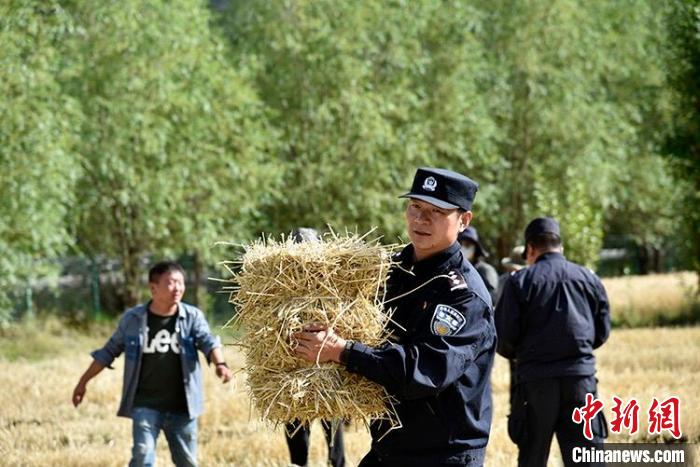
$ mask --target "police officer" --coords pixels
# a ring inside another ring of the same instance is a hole
[[[458,239],[460,243],[462,252],[466,259],[470,261],[481,277],[495,305],[496,291],[498,287],[498,274],[495,268],[486,261],[489,255],[481,243],[479,237],[478,231],[471,225],[459,234]]]
[[[563,254],[559,224],[552,218],[536,218],[525,229],[525,255],[528,267],[512,274],[508,279],[496,308],[496,325],[499,338],[498,353],[509,359],[517,358],[518,366],[514,401],[509,418],[509,434],[519,448],[518,466],[546,466],[552,437],[555,432],[566,466],[572,465],[572,447],[601,447],[606,433],[606,425],[601,411],[592,422],[594,438],[590,441],[584,437],[582,425],[572,423],[573,408],[585,406],[587,393],[596,394],[595,361],[593,351],[607,340],[610,330],[609,304],[605,290],[599,278],[590,270],[566,260]]]
[[[498,277],[498,286],[495,293],[494,306],[497,306],[506,281],[511,274],[522,269],[526,266],[524,255],[525,247],[522,245],[517,245],[511,251],[510,256],[501,259],[501,265],[505,272]],[[510,391],[509,402],[512,408],[513,405],[517,380],[516,371],[517,373],[517,361],[513,358],[509,359],[510,378],[509,391]]]
[[[526,266],[524,255],[525,247],[522,245],[516,245],[511,251],[510,256],[501,259],[501,266],[504,271],[498,278],[498,285],[496,289],[494,301],[493,300],[494,306],[496,306],[500,298],[506,281],[511,274],[522,269]]]
[[[469,225],[472,215],[471,208],[478,186],[466,176],[442,169],[422,168],[417,170],[410,193],[401,196],[408,199],[405,215],[408,235],[411,241],[398,255],[386,283],[385,307],[395,309],[390,326],[395,341],[379,347],[370,347],[360,342],[347,341],[323,326],[308,326],[307,331],[295,335],[298,343],[297,354],[310,361],[333,361],[385,387],[399,402],[395,405],[402,427],[390,431],[387,421],[376,420],[371,424],[372,446],[360,466],[387,466],[482,465],[490,430],[492,410],[489,377],[495,353],[496,340],[490,296],[477,272],[462,255],[456,236]]]

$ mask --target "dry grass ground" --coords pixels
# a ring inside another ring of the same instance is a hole
[[[114,371],[106,370],[89,384],[85,403],[77,410],[70,403],[71,389],[89,362],[88,350],[100,341],[92,337],[74,340],[56,339],[51,335],[46,338],[57,346],[54,356],[40,359],[12,359],[6,355],[0,356],[0,457],[0,466],[123,466],[128,462],[131,438],[129,420],[116,417],[121,381],[121,357]],[[644,416],[652,396],[659,398],[676,395],[682,400],[682,430],[691,442],[700,442],[700,333],[700,327],[669,329],[615,330],[607,345],[598,353],[599,363],[600,395],[608,412],[614,394],[626,400],[634,396],[640,401],[643,429],[647,427]],[[202,466],[287,466],[287,453],[280,427],[275,430],[258,422],[251,412],[243,377],[240,373],[233,384],[222,386],[208,369],[206,373],[206,413],[200,420],[200,460]],[[487,466],[515,466],[516,450],[507,437],[506,426],[508,378],[506,362],[498,356],[493,378],[495,412],[492,435],[487,454]],[[347,432],[346,450],[349,464],[355,466],[368,447],[369,439],[363,428]],[[311,465],[323,465],[325,448],[320,427],[315,426],[312,432]],[[226,351],[228,361],[237,369],[243,365],[240,351],[229,346]],[[165,439],[161,437],[158,450],[159,465],[170,465]],[[549,465],[561,465],[554,447]],[[31,338],[20,344],[28,348],[37,345]],[[23,338],[19,332],[12,339]]]
[[[658,274],[642,276],[628,276],[609,278],[604,278],[603,283],[608,293],[611,304],[613,322],[617,325],[631,327],[700,322],[700,304],[697,294],[698,277],[696,273],[690,272],[678,272],[680,273]]]

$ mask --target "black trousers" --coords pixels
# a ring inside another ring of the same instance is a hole
[[[285,436],[290,453],[291,463],[301,466],[307,465],[310,434],[310,428],[307,424],[299,428],[300,422],[295,421],[285,426]],[[343,424],[341,420],[336,422],[335,438],[332,438],[332,422],[323,420],[321,423],[324,430],[326,440],[328,444],[328,458],[329,464],[333,467],[344,467],[345,463],[343,434]],[[293,432],[292,436],[288,435]]]
[[[591,447],[602,448],[604,439],[607,435],[607,425],[601,410],[592,421],[593,440],[587,440],[583,434],[583,425],[572,422],[572,415],[574,408],[584,406],[586,393],[597,395],[596,379],[593,375],[584,377],[565,377],[518,383],[515,389],[514,402],[509,419],[509,434],[519,448],[518,467],[546,467],[553,435],[556,434],[565,466],[601,465],[599,464],[574,464],[572,458],[572,448],[577,447]]]
[[[446,459],[432,458],[434,459],[422,458],[395,460],[382,459],[374,449],[370,450],[359,463],[358,467],[457,467],[483,467],[485,454],[485,448],[475,448],[450,456]]]

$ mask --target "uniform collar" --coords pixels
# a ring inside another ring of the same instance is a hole
[[[425,259],[418,261],[413,260],[414,249],[412,244],[407,245],[401,253],[401,260],[402,264],[419,276],[424,275],[429,275],[447,268],[447,265],[451,263],[454,258],[460,251],[460,246],[458,242],[454,242],[451,246]]]
[[[563,254],[558,252],[547,252],[542,254],[537,258],[535,262],[545,261],[558,259],[565,260],[565,258]]]

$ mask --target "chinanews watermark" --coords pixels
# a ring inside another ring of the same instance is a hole
[[[572,462],[581,464],[619,466],[628,465],[695,466],[692,445],[685,443],[675,442],[670,444],[636,443],[606,443],[598,447],[589,446],[583,447],[573,447],[572,452]],[[639,432],[640,420],[640,413],[644,413],[648,422],[647,434],[662,436],[667,433],[674,440],[682,440],[681,417],[681,403],[680,398],[673,396],[660,400],[653,396],[646,412],[641,412],[642,407],[636,397],[626,401],[613,395],[613,405],[611,409],[614,417],[609,424],[609,432],[618,434],[625,433],[633,435]],[[604,403],[589,392],[586,396],[585,406],[575,408],[572,414],[572,421],[581,425],[584,437],[592,441],[594,437],[592,426],[593,418],[604,409]]]
[[[645,443],[607,443],[600,448],[592,447],[573,447],[572,452],[572,460],[574,464],[617,466],[644,466],[648,465],[669,467],[673,466],[684,467],[695,467],[691,445],[687,444],[673,444],[669,445]]]

